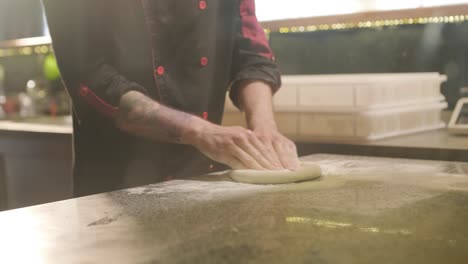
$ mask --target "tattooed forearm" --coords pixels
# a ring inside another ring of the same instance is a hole
[[[183,137],[184,133],[189,133],[193,122],[198,121],[196,116],[172,109],[156,102],[140,93],[131,91],[127,93],[122,97],[119,108],[119,112],[116,121],[117,125],[123,130],[132,134],[154,140],[176,143],[183,143]]]

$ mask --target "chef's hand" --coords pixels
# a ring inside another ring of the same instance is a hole
[[[205,122],[197,134],[192,137],[190,144],[194,146],[205,155],[213,160],[227,165],[234,169],[278,170],[284,168],[277,153],[290,153],[292,150],[292,145],[278,136],[273,137],[265,134],[258,134],[264,136],[262,140],[257,137],[255,133],[250,130],[240,127],[225,127]],[[288,157],[288,164],[293,164]],[[274,150],[277,146],[278,151]],[[284,148],[286,144],[288,148]]]
[[[254,133],[261,142],[269,149],[271,154],[275,160],[279,160],[283,168],[291,170],[295,170],[299,168],[300,164],[295,143],[290,140],[283,135],[277,130],[276,126],[272,127],[266,126],[260,126],[253,129]]]
[[[238,94],[232,95],[238,99],[239,106],[242,110],[246,118],[248,128],[253,131],[256,136],[268,150],[268,158],[280,163],[280,167],[286,169],[295,170],[300,166],[295,144],[280,133],[278,130],[274,115],[272,97],[272,88],[270,84],[265,82],[252,80],[246,80],[238,83]]]

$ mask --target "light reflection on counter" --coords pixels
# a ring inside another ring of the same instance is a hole
[[[310,224],[314,225],[318,227],[323,227],[332,229],[341,228],[355,228],[363,232],[372,233],[393,234],[406,235],[410,235],[414,233],[410,231],[403,229],[383,229],[376,227],[357,227],[350,223],[337,222],[329,220],[317,219],[313,219],[305,217],[287,217],[285,222],[291,223],[306,224]]]
[[[43,264],[45,258],[43,254],[45,248],[44,241],[46,241],[44,234],[39,230],[41,230],[39,222],[35,215],[31,211],[25,210],[16,211],[15,221],[3,221],[9,218],[4,218],[0,219],[0,235],[4,238],[0,240],[0,247],[2,251],[1,255],[3,260],[7,260],[8,261],[3,263],[32,263]],[[24,249],[27,249],[26,253]]]

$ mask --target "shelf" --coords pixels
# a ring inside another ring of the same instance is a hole
[[[19,39],[12,40],[0,41],[0,48],[16,48],[34,46],[44,45],[48,45],[52,43],[50,36],[44,36],[40,37],[36,37]]]

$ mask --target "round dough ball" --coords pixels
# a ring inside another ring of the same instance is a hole
[[[228,174],[230,178],[237,182],[243,183],[260,184],[282,184],[298,182],[305,181],[314,180],[321,177],[321,170],[319,166],[314,164],[306,163],[301,163],[301,167],[297,171],[283,170],[231,170]]]

